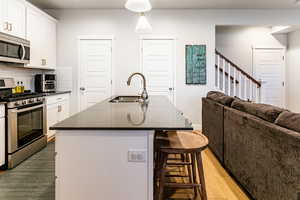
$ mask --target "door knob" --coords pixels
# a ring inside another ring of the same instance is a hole
[[[85,88],[84,87],[80,87],[81,92],[82,91],[85,91]]]

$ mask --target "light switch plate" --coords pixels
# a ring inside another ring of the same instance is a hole
[[[146,162],[147,160],[147,150],[129,150],[128,153],[128,162]]]

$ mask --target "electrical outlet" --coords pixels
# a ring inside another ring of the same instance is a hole
[[[147,150],[129,150],[128,153],[128,162],[146,162],[147,158]]]

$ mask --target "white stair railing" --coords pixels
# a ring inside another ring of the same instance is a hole
[[[223,55],[216,50],[215,83],[216,89],[226,94],[231,96],[235,96],[242,99],[255,102],[260,102],[260,95],[261,83],[254,78],[239,67]]]

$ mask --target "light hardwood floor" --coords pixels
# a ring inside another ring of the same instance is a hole
[[[210,150],[208,149],[202,153],[202,156],[204,165],[204,169],[206,184],[207,192],[208,196],[208,200],[250,200],[250,199],[230,176],[221,165]]]

